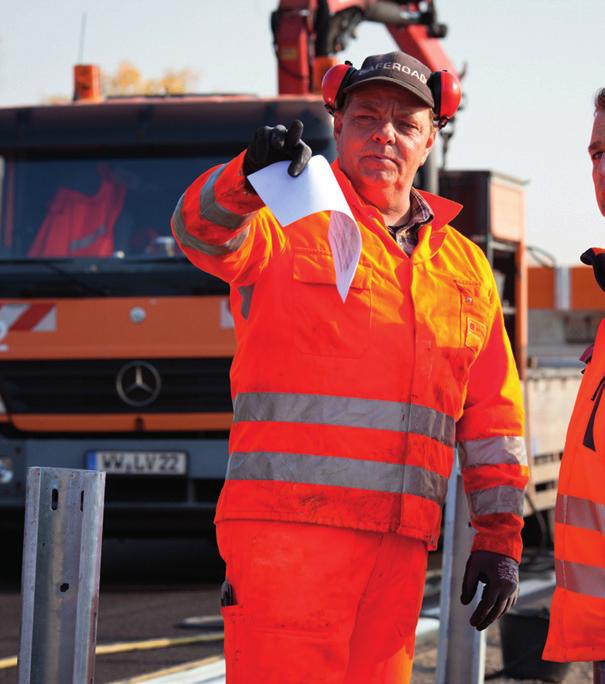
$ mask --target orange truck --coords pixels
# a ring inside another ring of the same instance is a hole
[[[169,221],[176,202],[187,185],[208,167],[227,160],[245,148],[256,127],[301,118],[306,137],[316,153],[334,157],[331,121],[318,96],[259,98],[247,96],[80,100],[65,105],[0,108],[0,534],[21,529],[23,516],[26,472],[29,465],[104,469],[107,473],[105,528],[108,533],[193,533],[208,529],[225,470],[232,405],[229,386],[229,367],[234,348],[233,322],[228,308],[228,286],[192,267],[172,241]]]
[[[334,158],[332,123],[317,93],[322,76],[363,20],[384,23],[398,46],[435,69],[456,70],[439,43],[447,28],[438,21],[434,0],[421,3],[386,0],[281,0],[272,17],[280,96],[271,98],[231,95],[100,99],[93,72],[76,67],[75,100],[70,104],[0,108],[0,534],[21,530],[26,469],[33,465],[101,469],[107,471],[105,533],[207,533],[225,471],[232,408],[228,375],[235,343],[225,284],[193,268],[179,252],[170,234],[169,219],[181,192],[202,172],[244,150],[257,126],[303,120],[305,138],[315,153]],[[490,171],[437,173],[433,154],[416,185],[448,196],[466,205],[453,225],[483,247],[494,270],[504,306],[505,321],[526,388],[532,477],[527,512],[552,511],[566,422],[578,378],[574,375],[562,400],[559,380],[538,369],[527,370],[527,269],[524,254],[524,205],[522,184]]]
[[[234,347],[233,323],[228,306],[228,286],[192,267],[177,249],[170,233],[169,219],[182,191],[202,172],[244,150],[257,126],[303,120],[305,139],[316,153],[334,159],[332,123],[317,92],[322,76],[363,19],[386,24],[398,45],[435,68],[455,69],[439,45],[446,28],[438,22],[433,2],[386,2],[374,0],[282,0],[271,18],[278,68],[279,96],[271,98],[232,95],[101,98],[97,71],[76,66],[74,103],[0,108],[0,534],[22,528],[26,471],[29,465],[101,469],[107,472],[104,530],[108,534],[180,533],[208,531],[226,467],[231,408],[229,369]]]

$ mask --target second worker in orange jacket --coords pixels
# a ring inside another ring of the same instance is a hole
[[[463,601],[470,602],[480,578],[488,583],[471,623],[481,630],[511,606],[517,594],[524,488],[527,481],[521,391],[492,272],[481,250],[449,225],[461,205],[412,188],[413,178],[430,153],[436,134],[434,119],[440,118],[428,68],[408,55],[396,52],[367,58],[360,69],[349,69],[334,98],[334,131],[339,158],[332,167],[363,236],[361,258],[345,303],[339,298],[328,236],[329,213],[315,214],[283,228],[251,188],[245,176],[277,160],[290,159],[289,173],[300,175],[312,153],[301,139],[302,125],[259,129],[248,149],[228,163],[205,172],[184,192],[173,215],[173,233],[190,261],[229,283],[238,344],[231,371],[234,411],[228,471],[216,514],[219,547],[228,569],[223,595],[228,684],[279,682],[283,684],[400,684],[410,681],[415,629],[422,598],[427,551],[436,547],[456,441],[475,535],[464,584]]]
[[[548,637],[543,656],[548,661],[594,661],[594,684],[605,684],[605,487],[605,440],[603,416],[603,393],[605,385],[605,320],[601,320],[594,346],[581,357],[587,363],[568,428],[559,479],[555,515],[555,553],[556,587],[553,597]],[[597,204],[601,214],[605,217],[605,88],[601,88],[595,100],[594,122],[588,149]],[[580,256],[583,263],[592,265],[598,283],[605,291],[605,249],[592,248]]]

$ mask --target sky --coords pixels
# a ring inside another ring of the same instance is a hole
[[[494,170],[526,181],[526,242],[552,253],[559,265],[576,264],[580,253],[591,246],[605,246],[605,221],[596,208],[587,148],[592,125],[594,93],[605,84],[605,0],[440,0],[436,1],[440,19],[450,27],[442,46],[457,67],[468,66],[463,85],[467,105],[459,116],[447,160],[448,169]],[[203,92],[241,92],[272,96],[277,90],[276,66],[269,21],[279,0],[175,0],[169,3],[158,0],[1,0],[0,5],[0,106],[36,103],[49,96],[72,95],[72,66],[79,60],[99,64],[104,71],[113,72],[122,60],[132,61],[147,78],[158,77],[167,69],[192,68],[199,76],[196,90]],[[340,56],[359,66],[365,56],[397,49],[385,27],[364,22],[359,28],[357,37]],[[81,38],[82,17],[86,16],[83,42]]]

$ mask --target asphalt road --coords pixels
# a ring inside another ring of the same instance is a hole
[[[103,547],[97,645],[169,638],[176,639],[197,635],[205,632],[176,626],[188,617],[219,615],[218,594],[223,568],[214,550],[206,544],[192,540],[108,540]],[[95,684],[106,684],[222,653],[222,640],[213,642],[97,656]],[[0,583],[0,660],[18,653],[21,603],[18,573],[10,562],[2,564]],[[0,669],[0,684],[17,684],[17,668]]]
[[[180,639],[206,633],[199,629],[188,629],[178,626],[185,618],[219,615],[218,590],[224,569],[214,549],[201,542],[158,540],[110,540],[104,543],[97,645],[155,640],[161,638]],[[95,684],[109,684],[209,657],[222,654],[222,641],[216,641],[115,654],[97,655]],[[0,660],[18,654],[20,614],[19,576],[8,558],[0,559]],[[418,642],[412,684],[435,684],[437,648],[436,636]],[[503,666],[498,627],[494,625],[487,632],[486,673],[496,673]],[[572,665],[564,684],[584,684],[591,680],[591,666],[586,663]],[[17,668],[0,668],[0,684],[17,684]],[[514,680],[496,676],[491,680],[496,684],[514,684]],[[528,684],[535,684],[538,680],[526,680]],[[431,554],[434,565],[438,556]]]

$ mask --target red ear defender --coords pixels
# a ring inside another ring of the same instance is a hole
[[[323,77],[321,87],[325,106],[329,113],[333,115],[336,109],[340,107],[342,103],[343,90],[355,70],[349,61],[343,64],[338,64],[327,70]]]
[[[455,115],[460,104],[462,95],[460,83],[454,75],[446,70],[432,73],[427,84],[431,90],[435,102],[434,111],[437,127],[442,128]]]

